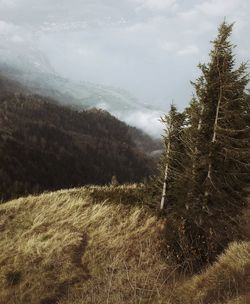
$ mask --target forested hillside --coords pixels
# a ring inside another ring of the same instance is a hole
[[[22,85],[17,81],[15,81],[7,77],[2,73],[0,71],[0,96],[1,98],[7,95],[15,93],[23,93],[28,94],[30,93],[29,90]]]
[[[46,190],[66,188],[88,184],[108,184],[111,180],[112,176],[116,176],[119,182],[139,182],[152,173],[155,165],[153,160],[148,157],[142,150],[151,143],[152,149],[158,149],[159,145],[141,132],[128,126],[105,111],[95,109],[78,111],[62,106],[51,100],[38,96],[15,93],[0,97],[0,199],[4,200],[29,193],[35,193]],[[1,83],[2,91],[9,92],[13,90],[19,92],[25,90],[17,84],[2,79]],[[148,148],[146,153],[152,152]]]
[[[154,105],[154,103],[149,104],[145,104],[123,89],[115,87],[98,84],[90,83],[83,80],[79,81],[74,81],[63,77],[55,73],[43,56],[33,54],[34,58],[29,58],[29,54],[22,54],[17,61],[15,59],[6,61],[4,55],[2,58],[0,49],[0,74],[8,78],[8,82],[19,83],[18,88],[20,92],[20,85],[25,88],[31,93],[37,95],[45,96],[60,102],[60,104],[73,106],[79,109],[90,109],[94,107],[106,110],[114,116],[130,125],[135,126],[141,129],[145,129],[148,133],[159,138],[160,126],[158,119],[161,114],[163,109]]]

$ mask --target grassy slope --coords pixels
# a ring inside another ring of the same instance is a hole
[[[245,241],[245,242],[232,243],[223,255],[218,258],[218,261],[211,266],[203,273],[195,276],[183,284],[178,290],[178,303],[197,304],[202,303],[206,304],[213,303],[223,303],[227,304],[231,303],[246,304],[250,303],[250,242]]]
[[[163,238],[162,234],[164,223],[145,208],[105,202],[94,204],[96,197],[91,196],[93,190],[83,188],[56,192],[16,200],[0,206],[0,304],[28,304],[51,304],[56,303],[65,304],[110,303],[146,303],[211,304],[215,303],[226,304],[245,304],[250,303],[249,295],[250,277],[250,243],[246,241],[241,243],[234,243],[217,262],[201,274],[190,278],[177,274],[178,265],[168,264],[161,251]],[[133,193],[134,186],[115,188],[120,192]],[[104,193],[103,197],[112,191],[102,188],[94,188],[94,193]]]

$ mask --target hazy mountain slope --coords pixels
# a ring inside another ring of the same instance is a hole
[[[141,103],[124,90],[90,83],[84,81],[79,83],[75,82],[60,76],[54,72],[49,63],[43,55],[38,52],[37,57],[35,51],[20,55],[15,54],[8,56],[0,50],[3,56],[0,60],[0,71],[13,80],[18,81],[29,89],[32,93],[50,97],[59,101],[64,104],[68,104],[82,108],[88,108],[95,107],[107,110],[118,118],[130,124],[143,129],[150,134],[159,137],[162,129],[158,120],[162,113],[159,109],[146,105]]]
[[[116,188],[122,198],[118,201],[123,201],[123,197],[130,196],[131,206],[118,203],[98,202],[94,204],[90,195],[92,188],[86,188],[67,190],[14,200],[0,206],[0,244],[1,248],[0,257],[0,303],[9,304],[56,304],[121,303],[208,304],[247,304],[249,300],[250,285],[248,281],[250,277],[250,246],[248,241],[232,244],[216,263],[202,273],[191,278],[185,274],[178,272],[178,265],[166,263],[167,251],[163,255],[164,227],[165,221],[158,218],[145,208],[137,207],[137,199],[130,195],[136,190],[136,186],[123,186]],[[95,187],[93,191],[100,194],[107,188]]]
[[[158,158],[161,154],[163,151],[163,144],[162,140],[157,139],[153,138],[144,132],[139,129],[130,126],[129,129],[129,133],[131,137],[135,143],[137,147],[141,150],[154,157]]]
[[[106,112],[99,110],[78,111],[59,105],[39,96],[28,95],[8,95],[0,99],[0,196],[3,200],[25,194],[40,191],[73,187],[88,184],[105,184],[110,182],[113,175],[116,175],[119,182],[138,182],[153,172],[155,164],[143,151],[138,148],[132,137],[128,126]]]
[[[137,128],[129,126],[128,125],[129,131],[129,133],[135,143],[139,149],[148,154],[153,155],[157,155],[158,152],[162,150],[162,145],[161,140],[153,138],[141,130]],[[23,85],[19,82],[7,77],[0,71],[0,98],[5,96],[8,95],[15,94],[19,94],[32,95],[32,91],[31,91],[27,88],[28,87]],[[55,100],[57,100],[57,104],[61,102],[56,99],[51,99],[47,97],[46,96],[46,100],[50,101],[52,103],[56,103]],[[76,110],[80,110],[78,106]],[[14,69],[13,68],[12,72],[16,70]],[[74,106],[70,107],[74,108]],[[60,98],[60,96],[57,97]]]

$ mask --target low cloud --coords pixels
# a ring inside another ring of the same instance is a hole
[[[0,20],[0,35],[2,36],[7,35],[16,30],[16,28],[11,24],[4,21]]]
[[[14,0],[0,0],[0,8],[10,8],[12,9],[16,7],[16,1]]]
[[[189,45],[179,50],[178,53],[180,55],[188,55],[195,54],[199,53],[199,48],[197,46],[193,45]]]
[[[247,38],[250,31],[250,0],[192,0],[188,1],[174,0],[55,0],[0,0],[0,38],[1,48],[5,48],[13,52],[18,52],[22,43],[23,53],[28,54],[30,49],[34,53],[35,49],[43,52],[49,59],[54,69],[64,76],[79,81],[87,81],[124,88],[129,91],[140,99],[157,108],[166,108],[173,98],[179,107],[184,107],[189,101],[192,95],[192,88],[188,82],[198,76],[197,64],[207,60],[210,47],[209,42],[215,37],[219,23],[226,17],[229,23],[236,21],[232,41],[240,46],[235,50],[238,60],[249,60],[250,42]]]
[[[149,134],[154,137],[160,138],[163,133],[163,126],[161,122],[160,121],[160,117],[161,117],[163,113],[157,111],[153,111],[143,112],[138,111],[127,115],[118,114],[117,117],[124,121],[130,125],[134,126],[141,129],[145,132]]]
[[[136,0],[141,6],[142,8],[146,8],[152,10],[163,10],[175,7],[176,9],[177,5],[177,1],[175,0]]]
[[[210,16],[218,16],[220,17],[230,15],[241,8],[241,4],[244,3],[244,0],[208,0],[210,1],[205,1],[195,6],[196,11],[201,13],[202,14]]]

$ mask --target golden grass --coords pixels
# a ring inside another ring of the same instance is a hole
[[[37,197],[30,197],[12,201],[0,206],[0,228],[1,232],[0,243],[1,248],[0,257],[0,304],[29,303],[41,304],[66,303],[160,303],[164,298],[168,298],[169,291],[165,289],[165,282],[174,276],[174,266],[167,266],[161,251],[162,232],[164,223],[148,211],[140,207],[134,207],[108,203],[93,204],[88,196],[88,192],[83,188],[44,194]]]
[[[205,304],[216,303],[245,303],[245,298],[249,299],[250,285],[250,242],[234,242],[229,247],[224,254],[219,257],[217,262],[210,266],[207,270],[184,283],[177,291],[178,299],[179,303]]]
[[[0,205],[0,304],[97,304],[101,303],[122,304],[128,303],[139,304],[237,304],[250,304],[250,275],[249,208],[244,214],[244,233],[245,241],[232,243],[219,260],[200,274],[189,278],[179,273],[177,265],[166,263],[167,259],[163,251],[163,233],[165,222],[159,218],[147,207],[143,207],[143,203],[137,193],[135,185],[114,187],[91,187],[61,191],[23,198]],[[140,185],[139,191],[143,191]]]
[[[182,284],[176,291],[176,303],[199,304],[250,304],[250,203],[242,213],[241,228],[240,226],[243,241],[231,243],[228,248],[223,254],[219,256],[217,262],[210,266],[200,274],[193,277]]]

